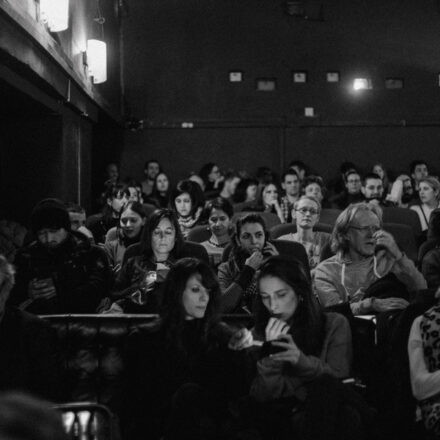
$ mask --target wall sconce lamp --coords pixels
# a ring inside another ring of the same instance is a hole
[[[104,40],[104,27],[105,19],[102,14],[100,6],[100,0],[96,0],[97,12],[96,11],[97,16],[92,20],[100,27],[101,39],[88,39],[87,42],[86,57],[88,70],[88,74],[93,77],[93,83],[97,84],[105,82],[107,79],[107,46]]]
[[[47,25],[51,32],[58,32],[66,30],[68,28],[69,14],[69,0],[40,0],[40,17],[43,22],[48,24]]]
[[[87,42],[87,58],[88,72],[93,78],[93,83],[97,84],[105,82],[107,79],[107,47],[105,42],[100,40],[94,39],[88,39]]]

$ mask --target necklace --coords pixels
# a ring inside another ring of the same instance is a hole
[[[222,244],[217,243],[213,241],[212,241],[211,237],[208,241],[209,243],[215,247],[220,248],[226,247],[224,246],[228,244],[228,242],[226,242]]]

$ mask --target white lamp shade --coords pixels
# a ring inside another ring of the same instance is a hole
[[[40,0],[40,15],[42,20],[47,23],[47,24],[51,32],[59,32],[68,29],[69,11],[69,0]]]
[[[107,79],[107,56],[106,43],[102,41],[94,39],[89,39],[87,42],[87,61],[89,74],[93,77],[93,81],[95,84],[105,82]]]

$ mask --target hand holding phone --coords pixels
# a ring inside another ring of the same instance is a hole
[[[42,299],[47,300],[56,296],[56,290],[52,278],[35,278],[30,281],[28,287],[28,291],[30,299]]]

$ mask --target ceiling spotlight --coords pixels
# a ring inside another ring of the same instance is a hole
[[[353,89],[356,90],[367,90],[372,89],[372,83],[370,79],[366,78],[355,78],[353,82]]]

